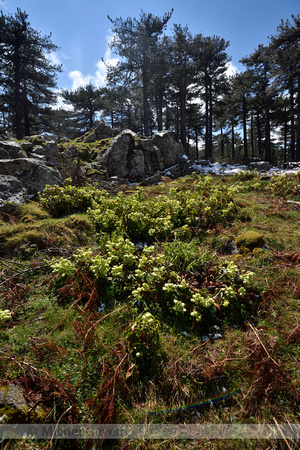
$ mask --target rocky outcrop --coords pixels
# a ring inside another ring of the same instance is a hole
[[[25,204],[26,191],[23,186],[22,182],[15,177],[10,175],[0,175],[0,211],[7,213],[11,213],[18,207]]]
[[[120,132],[120,130],[109,127],[111,126],[106,125],[104,121],[98,121],[93,128],[82,137],[82,140],[87,143],[91,143],[97,141],[117,136]]]
[[[45,186],[55,184],[62,185],[62,180],[58,170],[48,165],[43,161],[31,158],[18,158],[16,159],[4,159],[0,160],[0,211],[7,212],[11,212],[19,206],[24,203],[27,196],[31,197],[44,190]]]
[[[11,159],[20,158],[24,158],[25,154],[22,150],[22,148],[16,141],[10,140],[12,141],[0,141],[0,159],[6,159],[13,158]]]
[[[23,185],[26,191],[27,195],[33,195],[44,190],[45,186],[49,184],[56,184],[61,185],[62,182],[60,174],[58,170],[46,164],[42,161],[32,158],[19,158],[17,159],[6,159],[0,161],[0,175],[10,175],[16,177]]]
[[[127,178],[131,180],[139,180],[146,176],[159,170],[163,170],[179,163],[181,158],[184,154],[184,149],[182,145],[176,141],[174,134],[170,131],[162,132],[155,135],[153,139],[141,139],[136,134],[129,130],[125,130],[112,140],[111,144],[104,152],[99,154],[96,159],[106,171],[108,176],[117,176],[121,178]]]
[[[46,185],[62,184],[61,176],[58,169],[53,166],[60,164],[61,160],[60,148],[55,140],[46,141],[44,137],[40,136],[33,136],[28,138],[20,144],[16,140],[0,141],[0,211],[10,213],[19,206],[25,203],[27,196],[33,196],[42,191]]]

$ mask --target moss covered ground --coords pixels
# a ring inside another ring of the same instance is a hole
[[[114,196],[87,187],[69,201],[67,187],[54,195],[51,190],[37,203],[29,203],[14,215],[3,215],[0,224],[0,311],[8,310],[12,317],[0,320],[0,375],[2,386],[17,381],[28,400],[38,402],[48,412],[45,421],[49,423],[184,424],[300,424],[300,279],[299,275],[300,253],[300,174],[272,181],[255,176],[248,180],[238,177],[203,177],[194,175],[174,181],[165,178],[160,185],[134,189]],[[51,448],[108,448],[141,449],[164,448],[256,449],[299,448],[295,441],[205,439],[201,440],[157,440],[74,441],[52,440]],[[4,441],[1,448],[49,448],[49,441],[24,442]],[[59,217],[55,217],[55,204],[60,205]],[[237,251],[231,252],[229,243],[237,244]]]

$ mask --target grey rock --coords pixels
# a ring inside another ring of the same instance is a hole
[[[134,139],[132,134],[124,131],[113,140],[111,146],[103,154],[98,156],[99,159],[107,171],[109,176],[117,176],[121,178],[127,178],[129,174],[128,164],[128,160],[129,152],[133,154],[134,150]]]
[[[15,158],[24,158],[25,155],[24,154],[21,147],[16,141],[12,140],[10,141],[1,141],[0,144],[0,149],[4,150],[8,153],[10,158],[14,159]]]
[[[224,249],[224,253],[228,255],[237,254],[239,253],[239,251],[234,241],[230,240],[225,244]]]
[[[45,138],[41,135],[34,135],[32,136],[26,137],[26,141],[27,139],[28,141],[33,143],[35,145],[41,145],[45,143]]]
[[[7,391],[5,401],[6,404],[16,409],[28,408],[27,407],[27,403],[22,391],[22,389],[18,386],[14,384],[10,384]]]
[[[287,162],[282,165],[282,169],[287,170],[299,169],[300,171],[300,162]]]
[[[2,148],[0,148],[0,159],[9,159],[10,157],[10,155],[8,151]]]
[[[95,125],[89,132],[84,135],[84,139],[83,140],[88,143],[91,143],[97,141],[95,140],[100,140],[117,136],[120,132],[119,130],[111,128],[110,126],[106,125],[104,121],[100,121],[95,123]]]
[[[97,136],[95,132],[90,132],[92,133],[89,133],[85,139],[86,144],[87,143],[91,143],[96,141],[97,140]]]
[[[61,161],[61,156],[60,152],[59,147],[56,141],[53,140],[48,142],[47,143],[44,148],[45,148],[46,154],[46,160],[55,165],[60,163]]]
[[[153,139],[153,143],[161,150],[165,168],[170,167],[174,165],[179,163],[180,158],[185,154],[184,148],[181,143],[177,142],[172,131],[165,131],[156,134]]]
[[[38,145],[33,148],[30,153],[34,157],[36,157],[43,156],[45,160],[52,164],[56,165],[60,163],[61,161],[61,156],[59,148],[56,142],[54,141],[50,141],[48,142],[42,146],[43,145]]]
[[[64,157],[72,159],[76,157],[78,153],[77,148],[75,146],[71,145],[63,154]]]
[[[7,386],[1,387],[0,390],[0,409],[1,413],[0,419],[0,423],[24,423],[28,420],[37,423],[41,422],[46,416],[46,412],[41,406],[33,404],[26,399],[21,388],[18,384],[12,383]]]
[[[145,172],[145,161],[144,152],[141,150],[134,150],[131,154],[127,163],[128,175],[131,179],[139,179],[144,176]]]
[[[23,141],[20,145],[23,151],[27,152],[27,151],[31,150],[34,146],[34,144],[28,141]]]
[[[46,185],[62,185],[62,180],[58,170],[45,164],[44,162],[34,158],[18,158],[20,159],[8,160],[0,160],[0,174],[5,175],[12,175],[19,179],[22,183],[27,192],[28,195],[33,195],[43,191]]]
[[[170,177],[175,178],[175,179],[180,177],[181,173],[179,165],[175,165],[175,166],[169,168],[165,171],[165,175]]]
[[[269,162],[265,161],[254,161],[249,164],[249,168],[252,170],[257,169],[255,170],[261,171],[265,171],[269,170],[273,167]]]
[[[40,145],[36,146],[32,149],[31,154],[34,156],[38,155],[43,156],[47,157],[46,156],[46,151],[44,147]]]
[[[163,132],[158,134],[152,139],[140,139],[135,133],[130,130],[125,130],[112,140],[110,147],[101,154],[97,155],[96,159],[107,172],[109,177],[113,176],[117,176],[121,178],[127,178],[131,180],[137,180],[142,178],[151,172],[162,171],[168,167],[178,164],[184,153],[184,149],[182,145],[177,142],[172,132]]]
[[[16,177],[9,175],[0,175],[0,211],[8,213],[11,213],[21,205],[25,204],[25,198],[26,192],[23,185],[21,181],[19,181]]]

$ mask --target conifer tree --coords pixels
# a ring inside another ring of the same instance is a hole
[[[157,46],[159,37],[165,28],[172,14],[173,10],[165,14],[162,18],[155,16],[151,13],[147,14],[142,11],[140,15],[139,19],[129,17],[126,19],[118,18],[114,20],[108,17],[112,24],[112,30],[114,37],[111,42],[110,46],[113,51],[121,57],[121,59],[116,67],[108,67],[108,80],[111,81],[118,79],[119,83],[126,87],[130,87],[134,83],[139,86],[142,91],[143,115],[144,135],[149,136],[150,112],[150,103],[149,99],[151,79],[154,72],[154,63],[157,56]]]
[[[93,127],[95,120],[96,113],[101,111],[104,106],[104,102],[103,97],[105,92],[104,88],[97,88],[90,83],[87,86],[81,87],[74,91],[64,90],[62,92],[62,96],[66,103],[70,105],[74,108],[74,117],[76,121],[77,126],[80,130],[84,132]]]
[[[6,112],[10,126],[18,139],[30,134],[33,128],[38,129],[45,107],[54,103],[56,99],[54,89],[56,85],[56,73],[61,70],[61,66],[52,64],[47,56],[59,48],[51,42],[51,35],[43,36],[30,25],[27,14],[18,8],[15,15],[5,15],[1,11],[0,24],[0,61],[1,103]]]

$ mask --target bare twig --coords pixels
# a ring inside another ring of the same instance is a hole
[[[250,326],[258,340],[261,345],[270,359],[272,360],[275,365],[279,366],[279,364],[272,358],[262,341],[259,335],[252,325],[250,323]]]
[[[87,337],[92,329],[96,326],[102,321],[111,315],[122,310],[129,307],[126,305],[122,307],[107,314],[103,317],[94,323],[89,329],[85,335],[84,339],[85,341]]]
[[[64,416],[71,410],[73,406],[71,405],[60,417],[57,422],[54,430],[50,441],[49,443],[49,447],[47,446],[48,448],[52,449],[52,442],[56,432],[58,426],[60,421],[63,417]]]
[[[5,280],[1,283],[0,282],[0,287],[5,284],[7,283],[18,276],[22,275],[31,271],[38,270],[42,268],[49,267],[45,264],[43,264],[41,265],[29,268],[19,272],[19,271],[14,275],[13,275]]]
[[[273,417],[273,420],[278,430],[285,442],[288,448],[288,449],[292,450],[292,449],[288,443],[282,431],[279,426],[277,421],[275,417]]]

